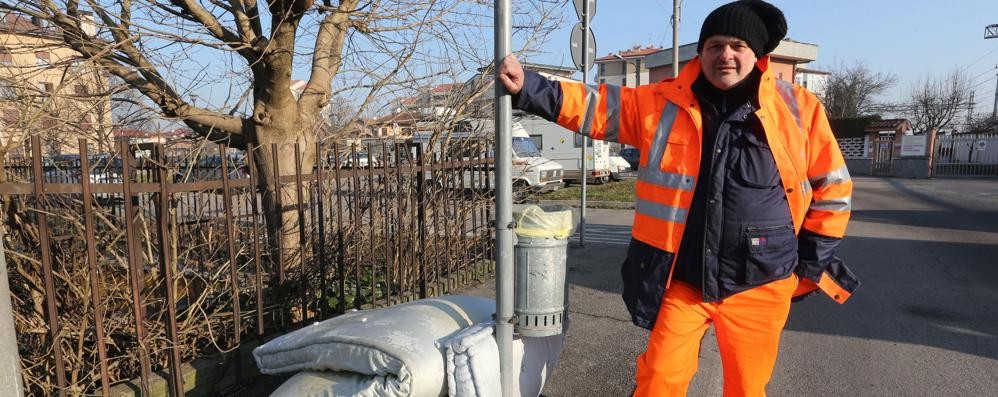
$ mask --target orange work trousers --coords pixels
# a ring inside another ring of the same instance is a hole
[[[689,385],[697,369],[699,349],[706,330],[713,322],[723,367],[723,393],[724,397],[745,396],[765,396],[765,388],[771,377],[777,358],[779,338],[788,316],[792,296],[800,280],[793,273],[789,278],[772,282],[731,296],[719,302],[705,303],[697,290],[682,282],[674,281],[665,294],[657,319],[650,336],[646,351],[637,360],[636,389],[633,396],[641,397],[685,396]]]

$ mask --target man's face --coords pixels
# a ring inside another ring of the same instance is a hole
[[[749,75],[758,59],[745,41],[732,36],[720,35],[713,35],[706,40],[700,53],[702,73],[711,84],[722,90],[728,90],[742,81]]]

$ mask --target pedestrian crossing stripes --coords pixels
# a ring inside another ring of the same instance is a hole
[[[612,225],[588,224],[586,227],[586,234],[585,243],[595,243],[615,245],[628,245],[631,238],[631,226],[627,225]],[[578,243],[580,239],[580,231],[577,227],[575,234],[571,237],[570,241]]]

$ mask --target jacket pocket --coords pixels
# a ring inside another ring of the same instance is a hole
[[[763,189],[779,186],[781,182],[779,172],[772,152],[769,145],[750,131],[745,131],[737,141],[735,146],[738,151],[738,160],[735,165],[739,179],[745,186]]]
[[[746,283],[753,284],[759,284],[783,278],[792,272],[797,262],[797,242],[792,225],[745,227],[744,242],[747,246],[746,269]]]
[[[658,165],[659,169],[663,171],[672,173],[689,174],[693,166],[689,159],[699,157],[699,148],[692,146],[690,136],[682,131],[672,131],[666,141],[666,145],[661,155],[661,159]]]
[[[672,263],[673,254],[654,247],[637,240],[632,239],[625,259],[620,270],[623,283],[622,297],[632,318],[634,324],[650,330],[654,325],[665,291],[665,285]]]

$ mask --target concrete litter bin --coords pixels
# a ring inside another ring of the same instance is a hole
[[[526,337],[543,337],[561,334],[568,304],[566,284],[566,263],[568,239],[572,235],[575,225],[574,211],[570,207],[555,205],[514,205],[513,217],[516,222],[515,234],[516,238],[515,251],[515,287],[514,312],[518,320],[514,330],[520,335]]]

